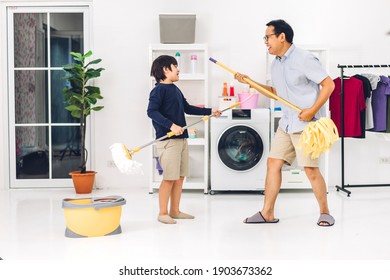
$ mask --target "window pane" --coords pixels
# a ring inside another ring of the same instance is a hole
[[[51,119],[52,123],[78,123],[79,119],[72,117],[69,111],[65,109],[66,104],[64,102],[63,89],[66,85],[66,81],[61,78],[67,75],[63,70],[56,70],[51,72]]]
[[[48,144],[48,127],[15,127],[16,144],[16,159],[17,179],[28,179],[49,178]]]
[[[46,49],[47,27],[47,15],[42,13],[16,13],[14,16],[14,63],[15,67],[46,67],[47,65]]]
[[[51,60],[51,67],[60,67],[66,64],[73,62],[69,52],[83,52],[83,13],[51,13],[50,16],[51,34],[50,32]]]
[[[42,70],[22,70],[18,71],[15,71],[15,124],[32,123],[48,123],[47,100],[47,72]]]
[[[52,164],[52,178],[71,178],[68,174],[69,172],[79,170],[81,158],[80,151],[80,145],[79,147],[80,139],[79,126],[73,126],[59,127],[55,126],[57,127],[52,127],[52,153],[53,157]]]

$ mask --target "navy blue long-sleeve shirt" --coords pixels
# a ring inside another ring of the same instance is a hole
[[[156,132],[156,139],[166,135],[170,130],[172,123],[182,127],[186,126],[185,114],[194,115],[209,115],[213,112],[211,108],[202,108],[195,106],[189,104],[180,90],[175,84],[167,84],[157,83],[151,92],[149,98],[149,102],[147,111],[147,115],[152,119],[152,123]],[[186,129],[183,134],[178,136],[173,136],[170,138],[188,138],[188,133]]]

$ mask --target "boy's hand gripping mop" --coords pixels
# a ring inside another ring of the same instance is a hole
[[[306,127],[302,133],[300,139],[299,143],[299,147],[304,149],[304,155],[310,155],[312,159],[317,158],[324,152],[330,149],[333,143],[339,139],[338,131],[333,121],[328,117],[324,117],[317,120],[315,117]],[[282,98],[267,90],[256,83],[250,79],[244,77],[244,81],[260,92],[266,94],[290,107],[296,111],[301,112],[301,109]],[[235,75],[237,72],[229,68],[228,67],[212,58],[209,58],[210,61],[220,66]]]
[[[118,143],[113,144],[110,148],[112,153],[112,157],[115,164],[120,171],[121,172],[129,175],[132,174],[142,174],[141,164],[133,160],[133,154],[139,151],[144,148],[162,140],[169,138],[175,135],[172,131],[159,138],[149,142],[141,146],[135,148],[130,151],[124,144]],[[253,95],[250,96],[241,102],[237,102],[222,110],[221,109],[221,114],[222,113],[230,109],[232,109],[249,100]],[[210,115],[204,116],[197,121],[182,128],[186,129],[199,123],[203,121],[209,120],[209,118],[215,116],[212,114]]]

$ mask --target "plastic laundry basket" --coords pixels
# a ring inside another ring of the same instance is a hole
[[[66,226],[65,237],[94,237],[117,234],[121,233],[120,221],[122,209],[122,205],[126,204],[126,200],[122,197],[118,196],[109,196],[105,197],[97,198],[64,199],[62,204],[66,221]]]

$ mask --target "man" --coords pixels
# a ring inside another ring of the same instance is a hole
[[[243,223],[276,223],[280,220],[274,217],[274,206],[281,186],[282,176],[281,170],[285,163],[290,165],[296,158],[299,166],[303,166],[306,174],[310,182],[315,196],[319,205],[320,215],[317,224],[321,226],[332,226],[335,222],[334,218],[329,214],[326,185],[319,168],[319,161],[303,154],[303,150],[297,148],[300,135],[307,125],[314,117],[318,119],[326,115],[324,104],[329,98],[334,88],[334,83],[322,67],[318,59],[309,52],[298,48],[293,43],[294,32],[290,25],[282,19],[267,22],[264,41],[269,53],[276,56],[271,66],[272,86],[259,85],[302,109],[300,113],[282,103],[282,110],[283,114],[280,120],[278,129],[273,139],[267,163],[267,170],[265,186],[265,193],[263,209],[252,216],[245,219]],[[234,77],[240,82],[245,83],[244,79],[249,77],[238,72]]]

